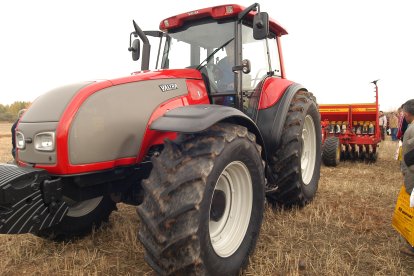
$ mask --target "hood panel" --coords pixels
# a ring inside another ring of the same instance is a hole
[[[38,97],[29,108],[22,117],[21,122],[29,123],[40,122],[58,122],[60,118],[66,107],[75,94],[81,89],[86,86],[93,82],[81,82],[77,83],[68,85],[54,89]]]
[[[159,79],[137,82],[133,82],[112,86],[99,91],[89,96],[81,106],[72,122],[69,132],[69,162],[74,165],[95,163],[119,159],[129,157],[136,157],[141,145],[142,140],[146,130],[149,118],[155,109],[162,103],[170,99],[188,93],[187,87],[185,79]]]

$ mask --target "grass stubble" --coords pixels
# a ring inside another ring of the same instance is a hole
[[[398,162],[393,159],[396,143],[389,141],[381,142],[379,159],[376,164],[368,164],[361,162],[342,162],[336,169],[322,166],[318,192],[313,202],[303,208],[288,210],[275,210],[267,205],[259,239],[254,253],[251,257],[249,266],[243,275],[414,275],[414,258],[403,255],[397,250],[402,243],[398,234],[391,226],[391,220],[397,196],[402,184],[402,180]],[[109,224],[93,233],[88,237],[70,243],[56,243],[47,241],[30,234],[18,235],[0,235],[0,275],[154,275],[144,260],[144,251],[137,239],[139,221],[134,207],[118,203],[118,211],[111,215]],[[11,147],[9,131],[11,124],[0,124],[0,163],[11,161],[10,151]]]

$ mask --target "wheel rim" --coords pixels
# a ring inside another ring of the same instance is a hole
[[[232,255],[240,246],[245,236],[250,220],[253,201],[253,193],[251,176],[248,169],[245,164],[239,161],[234,161],[226,166],[216,183],[215,190],[211,201],[210,210],[209,230],[211,243],[217,255],[224,258]]]
[[[302,148],[301,163],[301,167],[302,179],[305,185],[309,184],[312,178],[314,170],[316,157],[316,137],[315,126],[312,118],[310,115],[306,115],[304,123],[302,133]]]
[[[85,201],[77,202],[70,200],[66,198],[65,199],[69,206],[69,209],[67,213],[67,216],[72,217],[81,217],[86,215],[93,211],[99,205],[103,198],[103,196],[93,198]]]

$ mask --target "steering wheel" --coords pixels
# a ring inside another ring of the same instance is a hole
[[[212,94],[220,92],[219,91],[219,90],[217,82],[223,75],[223,71],[215,64],[213,63],[209,63],[204,66],[209,82],[210,90],[210,91]]]
[[[217,81],[223,77],[224,75],[224,73],[222,69],[216,64],[212,63],[208,63],[206,66],[213,74],[214,80]]]

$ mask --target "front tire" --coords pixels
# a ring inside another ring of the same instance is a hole
[[[306,91],[298,91],[291,101],[288,113],[285,120],[280,146],[270,159],[270,168],[276,183],[268,183],[267,190],[267,199],[273,205],[290,207],[294,205],[303,206],[312,200],[316,193],[320,176],[321,154],[321,134],[320,117],[315,98],[312,94]]]
[[[152,159],[153,169],[149,178],[142,183],[146,193],[143,204],[137,208],[141,223],[138,237],[146,249],[145,260],[158,273],[164,275],[178,274],[183,275],[237,275],[239,271],[247,266],[249,256],[255,247],[263,217],[264,205],[264,168],[260,153],[261,149],[255,142],[255,136],[247,131],[244,127],[223,123],[214,126],[205,132],[191,136],[180,143],[167,141],[161,155]]]
[[[36,235],[43,238],[56,241],[65,241],[83,237],[91,233],[94,228],[98,228],[105,222],[107,222],[112,211],[116,209],[116,204],[109,195],[106,195],[79,202],[75,202],[67,198],[63,198],[69,204],[69,209],[62,221],[54,226],[39,231]]]

